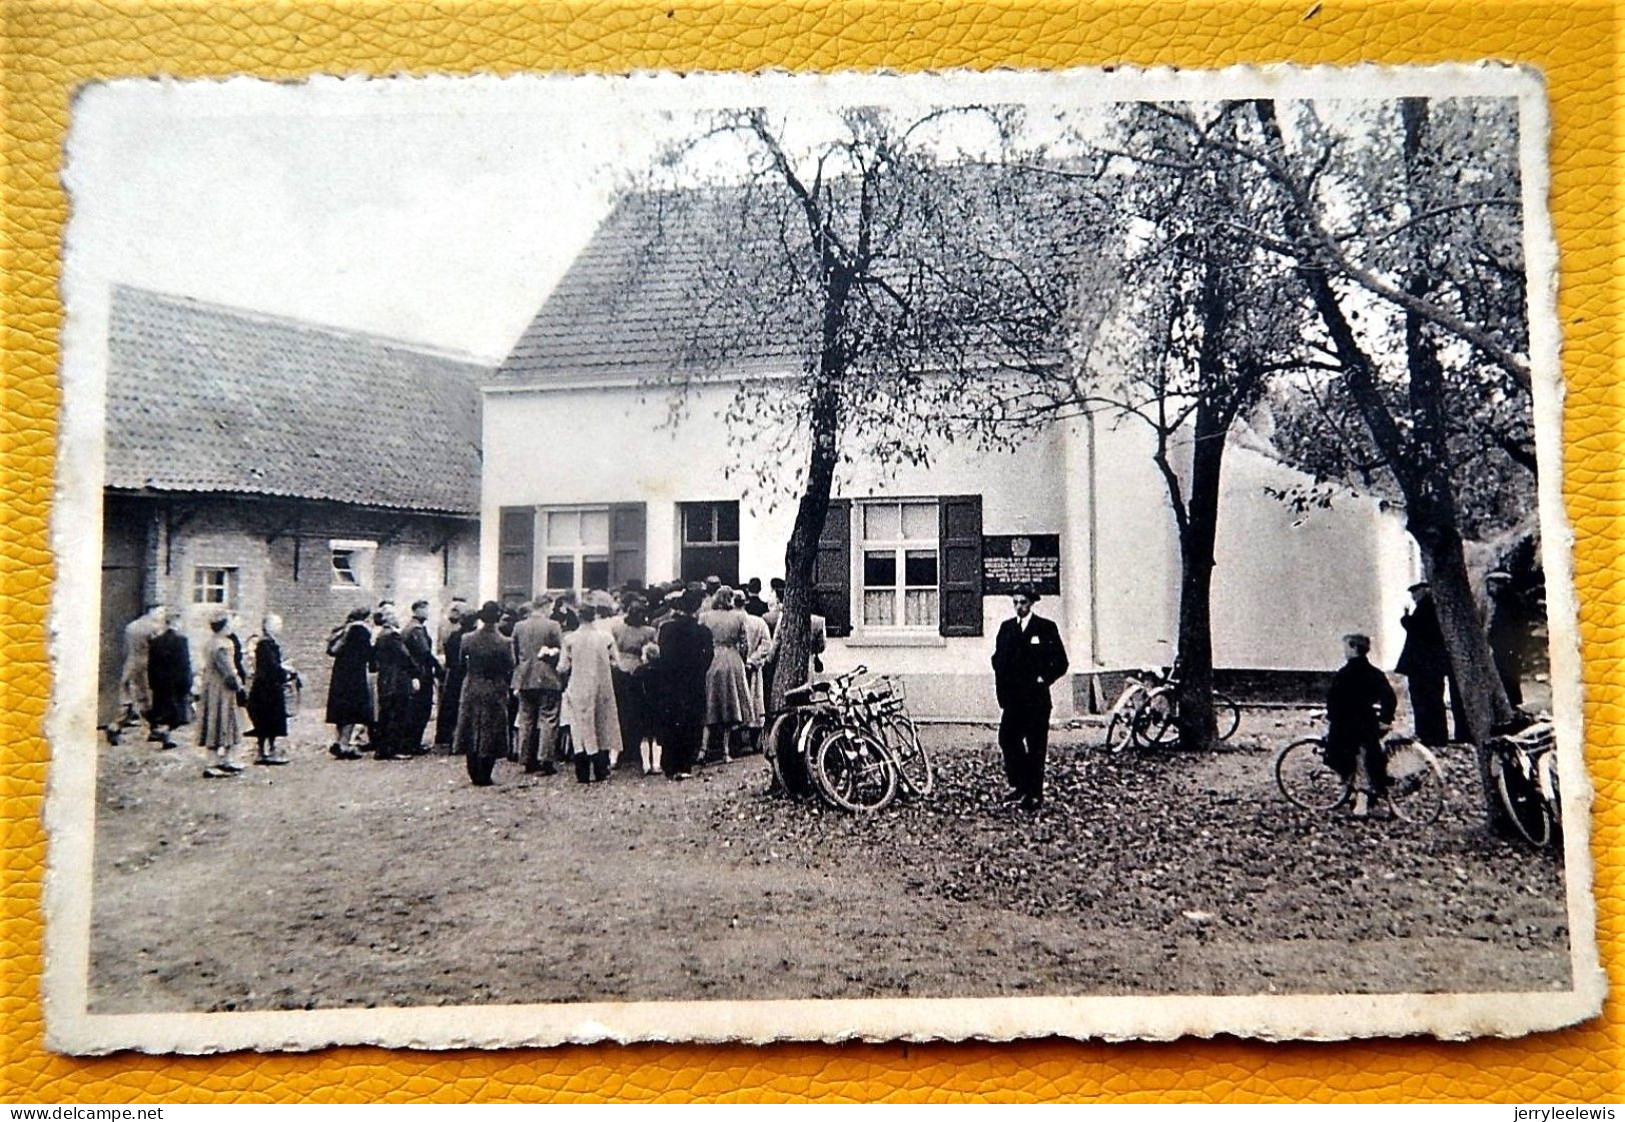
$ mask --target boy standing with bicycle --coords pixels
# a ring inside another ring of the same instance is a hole
[[[1397,705],[1396,696],[1385,675],[1367,660],[1372,641],[1363,634],[1344,635],[1346,663],[1334,675],[1327,699],[1328,722],[1326,762],[1341,774],[1356,781],[1353,817],[1362,818],[1370,816],[1372,796],[1380,795],[1387,786],[1386,760],[1381,741],[1392,725]]]

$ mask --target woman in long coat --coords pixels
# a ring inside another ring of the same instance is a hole
[[[571,712],[576,778],[581,783],[608,780],[611,769],[622,748],[617,705],[613,686],[614,642],[605,620],[596,618],[606,607],[589,599],[580,605],[578,629],[564,636],[559,666],[560,672],[568,674],[563,703]]]
[[[281,648],[278,639],[282,623],[281,618],[273,614],[264,617],[260,636],[254,647],[254,668],[248,692],[247,708],[252,726],[251,734],[259,744],[255,763],[266,765],[281,765],[290,762],[286,752],[278,749],[277,741],[288,736],[288,713],[286,687],[291,675],[284,667]]]
[[[378,714],[377,719],[378,741],[375,747],[375,758],[381,760],[401,759],[409,755],[409,734],[415,693],[421,687],[420,670],[401,634],[398,614],[392,606],[379,611],[380,631],[374,643],[373,658],[377,671]]]
[[[509,743],[508,708],[509,685],[515,665],[512,643],[496,631],[503,612],[495,601],[487,601],[478,612],[479,629],[463,638],[460,650],[465,671],[454,741],[454,751],[465,755],[470,780],[477,786],[491,786],[495,761],[508,753]]]
[[[376,716],[367,673],[374,662],[371,633],[367,623],[369,612],[364,606],[350,611],[345,623],[335,630],[328,640],[327,653],[334,659],[325,715],[328,724],[335,726],[336,738],[328,751],[337,758],[356,759],[360,756],[356,742],[359,732],[373,724]]]
[[[730,745],[736,730],[747,723],[752,709],[743,655],[746,648],[745,613],[734,606],[734,591],[724,586],[715,594],[711,610],[701,613],[698,621],[712,633],[714,653],[707,673],[706,686],[706,728],[701,747],[702,760],[708,758],[710,745],[720,740],[720,762],[727,762],[730,757]]]
[[[231,756],[243,738],[238,699],[245,691],[236,666],[236,647],[227,631],[230,617],[222,611],[210,620],[211,634],[204,647],[200,676],[201,683],[199,745],[213,752],[213,761],[203,774],[215,778],[235,775],[243,769]]]

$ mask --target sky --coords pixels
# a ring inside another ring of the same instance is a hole
[[[1137,95],[1245,95],[1247,83],[1283,93],[1280,80],[1187,73],[1171,91],[1169,74],[1074,72],[1038,75],[1008,72],[932,76],[648,75],[633,77],[317,78],[307,82],[128,80],[92,86],[75,99],[64,179],[71,197],[63,282],[70,302],[104,300],[109,284],[123,283],[415,342],[495,360],[504,356],[608,210],[615,190],[646,171],[663,145],[693,129],[699,113],[724,106],[763,105],[804,142],[828,134],[838,106],[883,103],[904,116],[947,102],[1028,103],[1031,121],[1051,120],[1062,105],[1080,122],[1104,102]],[[713,141],[695,159],[726,168],[740,153]],[[1317,77],[1316,92],[1361,88],[1357,76],[1334,80]]]

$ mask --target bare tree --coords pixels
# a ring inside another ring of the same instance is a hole
[[[678,410],[724,367],[738,378],[727,416],[733,431],[756,430],[758,443],[800,449],[800,464],[787,480],[782,454],[741,465],[768,486],[795,494],[796,514],[785,554],[785,590],[774,703],[806,679],[815,558],[838,466],[855,455],[883,465],[928,463],[931,448],[944,438],[993,426],[964,403],[993,379],[1026,375],[1059,362],[1060,330],[1075,294],[1057,260],[1075,255],[1098,204],[1087,183],[1034,176],[1015,150],[1016,113],[996,106],[941,109],[905,121],[871,108],[844,112],[829,135],[796,144],[791,126],[758,110],[723,113],[670,150],[664,188],[642,196],[660,214],[646,252],[646,268],[667,269],[680,258],[687,318],[680,366],[665,380]],[[724,174],[695,172],[701,152],[724,144],[738,167]],[[792,370],[771,360],[788,352]]]

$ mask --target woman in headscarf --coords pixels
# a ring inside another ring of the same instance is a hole
[[[277,741],[288,736],[288,713],[286,688],[291,676],[284,666],[281,647],[278,638],[282,625],[281,617],[271,613],[262,620],[261,633],[253,649],[254,668],[248,694],[248,712],[252,727],[251,733],[258,745],[255,763],[263,765],[284,765],[290,761],[285,751],[278,748]]]
[[[382,761],[409,757],[408,733],[411,723],[414,694],[420,686],[419,669],[401,633],[398,613],[392,605],[378,612],[379,631],[374,644],[374,659],[377,669],[378,707],[378,740],[374,757]]]
[[[470,610],[459,613],[456,628],[447,635],[443,645],[446,675],[442,689],[440,707],[437,715],[435,741],[437,749],[453,752],[465,670],[461,647],[464,640],[474,629],[478,622],[476,614]]]
[[[343,624],[330,634],[326,652],[334,659],[325,714],[326,722],[335,727],[336,738],[329,749],[330,754],[341,759],[360,759],[358,743],[360,733],[375,722],[375,712],[368,672],[373,663],[373,644],[368,624],[369,610],[363,606],[352,610]]]
[[[701,613],[697,620],[711,632],[713,640],[713,656],[706,677],[706,728],[700,751],[703,762],[709,762],[709,748],[714,743],[720,743],[718,762],[726,763],[730,758],[730,748],[739,728],[745,724],[751,711],[749,691],[743,655],[746,648],[745,613],[734,606],[734,590],[723,585],[714,596],[710,610]]]
[[[211,634],[204,646],[200,675],[201,685],[199,745],[213,753],[213,761],[204,771],[206,777],[214,778],[234,776],[243,769],[233,758],[233,754],[243,738],[239,706],[244,687],[237,670],[235,654],[236,647],[228,632],[230,615],[219,611],[210,620]]]
[[[622,746],[612,675],[614,660],[614,641],[600,615],[613,615],[614,604],[606,592],[596,591],[584,599],[579,609],[580,627],[564,636],[559,671],[568,675],[563,704],[570,712],[577,782],[606,781]]]
[[[507,754],[509,746],[508,708],[509,685],[515,666],[512,642],[497,631],[503,612],[497,601],[486,601],[477,614],[478,630],[464,636],[460,646],[464,676],[454,740],[454,751],[465,755],[469,775],[474,786],[492,786],[495,761]]]

